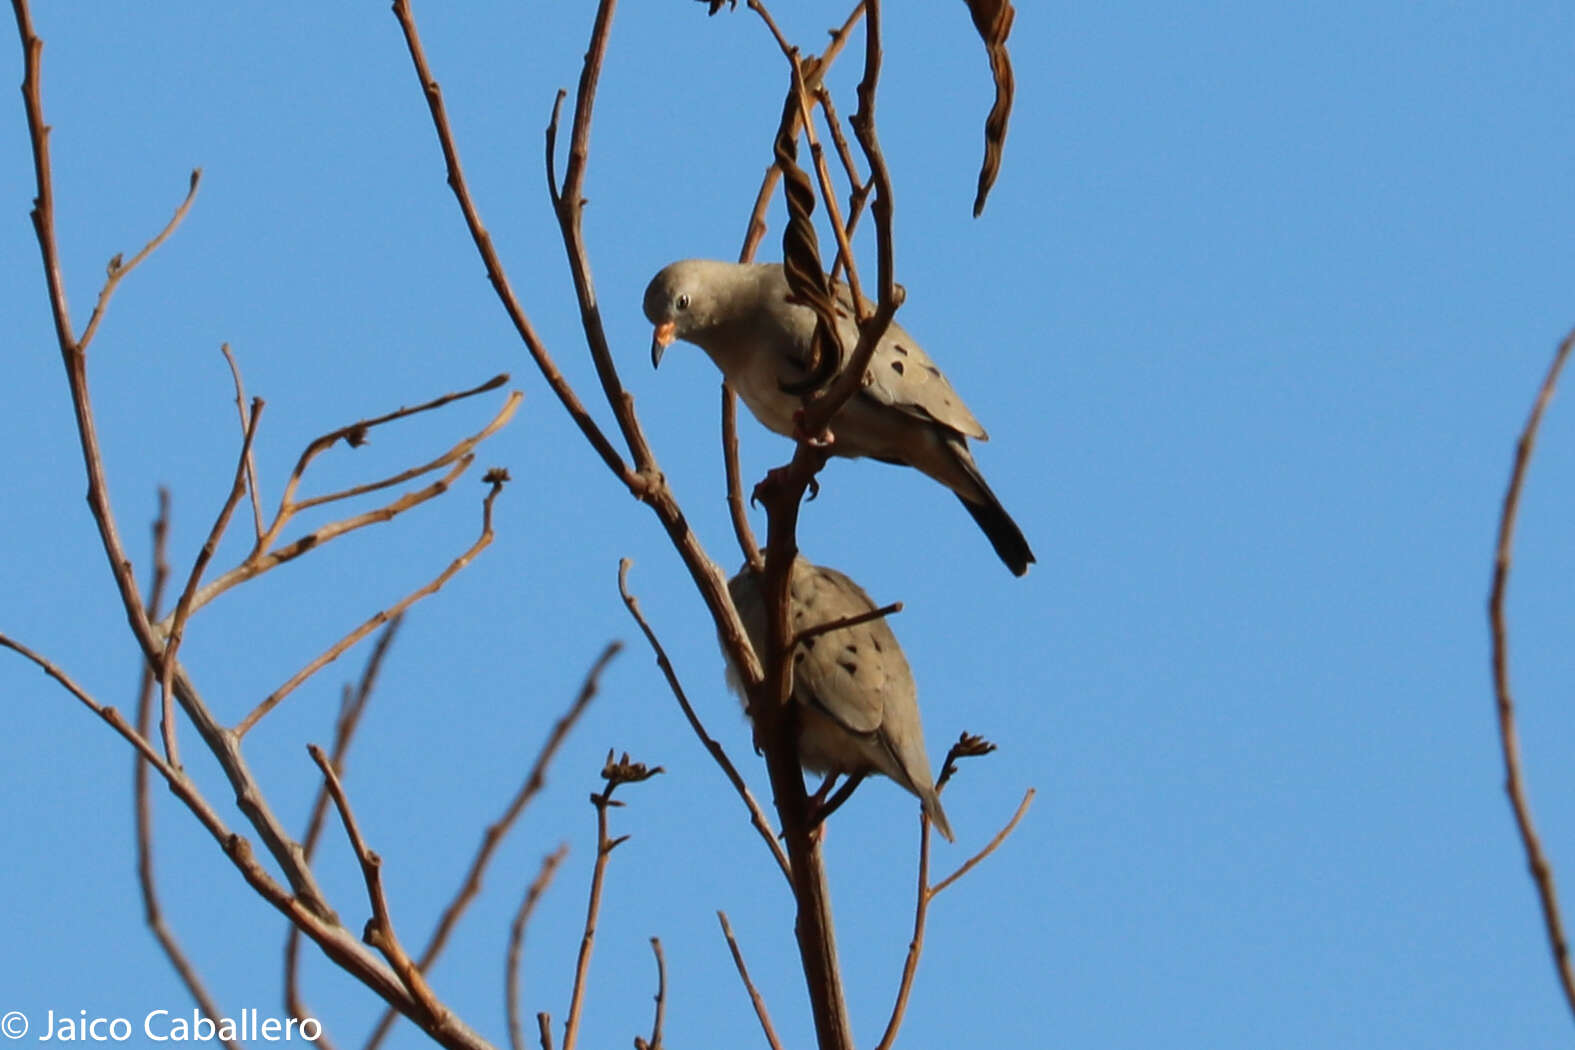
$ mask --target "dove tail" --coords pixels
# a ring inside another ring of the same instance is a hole
[[[951,488],[989,540],[997,554],[1015,576],[1023,576],[1036,560],[1023,533],[1001,504],[983,477],[964,440],[955,436],[945,444],[949,453],[945,463],[946,473],[925,470]]]
[[[960,496],[960,500],[990,541],[997,554],[1015,576],[1022,576],[1027,572],[1028,566],[1036,560],[1023,533],[981,478],[976,476],[979,490],[984,499],[976,501]]]
[[[922,806],[934,829],[950,843],[954,843],[955,839],[947,818],[942,807],[937,793],[931,788],[922,798]]]

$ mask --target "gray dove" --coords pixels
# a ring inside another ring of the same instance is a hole
[[[679,338],[703,348],[762,425],[792,438],[802,401],[781,386],[805,378],[816,319],[813,310],[793,300],[781,264],[737,264],[703,259],[671,263],[654,277],[644,294],[644,314],[656,326],[652,349],[653,367],[671,342]],[[1023,575],[1035,558],[1024,536],[988,486],[969,451],[968,439],[988,440],[986,432],[917,342],[893,321],[875,350],[863,385],[832,418],[833,453],[848,457],[869,457],[914,468],[952,489],[989,539],[1001,559],[1015,575]],[[850,292],[838,284],[839,332],[846,352],[851,353],[858,336]]]
[[[924,742],[912,671],[885,617],[806,638],[793,651],[792,697],[799,706],[799,759],[811,772],[846,775],[857,780],[870,773],[882,773],[918,797],[936,830],[950,842],[954,838],[934,787]],[[856,616],[879,608],[859,586],[839,571],[811,564],[801,556],[795,558],[789,589],[789,629],[796,634],[819,625]],[[753,646],[763,654],[768,627],[759,578],[747,565],[729,583],[729,591]],[[735,668],[728,666],[729,683],[741,697],[745,694]]]

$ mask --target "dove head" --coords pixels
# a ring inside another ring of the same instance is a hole
[[[678,338],[693,342],[715,326],[728,320],[727,305],[733,297],[728,294],[747,268],[737,264],[707,260],[685,260],[670,264],[659,272],[648,285],[643,300],[644,313],[655,327],[651,351],[653,367],[658,367],[665,348]]]

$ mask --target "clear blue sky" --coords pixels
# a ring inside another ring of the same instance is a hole
[[[1019,90],[1002,175],[982,220],[969,217],[990,87],[982,50],[960,3],[890,11],[879,127],[896,180],[902,316],[992,433],[978,460],[1040,556],[1026,580],[1008,576],[954,499],[911,471],[834,462],[800,530],[803,550],[907,608],[893,623],[915,668],[933,757],[964,728],[1000,742],[997,756],[968,764],[945,798],[960,845],[937,849],[942,871],[988,840],[1030,785],[1038,801],[1008,846],[936,903],[903,1046],[1549,1047],[1572,1034],[1500,782],[1484,615],[1494,526],[1515,436],[1556,342],[1575,321],[1575,14],[1567,3],[1379,4],[1021,4],[1012,41]],[[592,974],[584,1046],[621,1046],[649,1025],[653,934],[667,947],[671,1044],[761,1045],[712,913],[727,909],[785,1041],[811,1043],[785,892],[725,783],[682,721],[615,592],[617,559],[634,558],[632,581],[701,713],[766,794],[706,616],[653,517],[613,482],[549,395],[494,299],[448,190],[423,101],[387,4],[39,5],[62,246],[75,320],[84,323],[109,256],[141,247],[203,167],[204,187],[182,231],[122,287],[92,353],[91,372],[119,520],[143,571],[157,484],[174,490],[176,564],[188,567],[228,486],[238,434],[220,342],[230,342],[266,411],[256,451],[270,502],[304,443],[323,430],[511,371],[526,405],[450,497],[231,593],[196,620],[181,653],[217,710],[233,721],[348,627],[433,575],[476,534],[482,465],[509,467],[493,549],[408,620],[351,759],[347,785],[385,870],[400,932],[419,943],[597,651],[612,637],[629,642],[432,979],[483,1033],[504,1042],[501,980],[507,921],[542,855],[566,839],[572,852],[529,933],[523,1002],[563,1019],[595,836],[588,795],[608,747],[668,769],[625,795]],[[626,4],[615,23],[595,128],[585,228],[609,335],[662,465],[713,558],[737,566],[722,499],[715,368],[683,345],[652,373],[640,291],[674,257],[736,255],[781,102],[786,70],[755,16],[669,0]],[[143,924],[132,865],[129,749],[33,669],[1,658],[4,942],[0,1010],[135,1016],[188,1002]],[[0,396],[4,477],[0,626],[56,658],[105,701],[130,709],[138,664],[91,523],[28,213],[34,189],[19,95],[8,89],[0,108],[0,293],[7,372]],[[598,398],[544,185],[541,135],[555,89],[575,85],[592,4],[417,4],[478,203],[535,324],[589,403]],[[1529,789],[1554,868],[1575,905],[1573,516],[1575,409],[1556,400],[1527,492],[1510,613]],[[878,781],[833,821],[827,847],[850,1006],[861,1046],[879,1037],[909,935],[916,805]],[[223,1006],[277,1014],[281,927],[167,793],[156,792],[165,911]],[[283,818],[299,827],[317,779],[303,744],[329,741],[339,685],[360,669],[360,650],[292,697],[247,739],[247,752]],[[317,490],[403,464],[478,426],[490,406],[473,403],[327,456]],[[339,1046],[356,1046],[379,1004],[313,957],[304,994]],[[360,880],[336,827],[319,864],[338,909],[356,929],[366,913]],[[814,48],[843,7],[776,4],[787,33]],[[745,420],[744,463],[752,478],[788,456],[789,444]],[[227,789],[186,732],[188,764],[221,806]],[[20,49],[0,46],[0,83],[20,83]],[[834,81],[851,110],[852,54]],[[216,564],[241,558],[244,519]]]

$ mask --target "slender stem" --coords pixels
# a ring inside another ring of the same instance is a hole
[[[565,714],[559,718],[536,757],[526,778],[498,820],[487,827],[460,887],[441,916],[419,958],[420,969],[428,970],[441,954],[460,919],[480,891],[484,874],[496,850],[520,816],[546,784],[546,772],[561,746],[598,692],[601,675],[612,659],[621,651],[622,643],[614,641],[604,648],[587,673],[576,696]],[[393,1011],[384,1011],[363,1049],[375,1050],[392,1026],[395,1016]]]
[[[752,823],[791,885],[791,873],[788,858],[780,843],[776,832],[741,775],[720,744],[708,734],[687,697],[665,650],[641,611],[638,601],[627,588],[627,574],[632,563],[626,558],[620,561],[619,591],[627,608],[655,653],[658,664],[689,724],[723,772],[748,809]]]
[[[1505,786],[1539,900],[1555,970],[1571,1012],[1575,1012],[1575,979],[1552,870],[1534,826],[1523,780],[1513,700],[1509,680],[1508,632],[1505,610],[1505,598],[1512,561],[1513,540],[1521,493],[1542,418],[1575,341],[1574,330],[1559,344],[1517,444],[1513,468],[1502,506],[1489,607],[1492,644],[1492,666],[1501,748],[1505,770]]]
[[[719,910],[717,914],[736,968],[748,994],[767,1041],[772,1050],[782,1050],[782,1045],[774,1030],[763,998],[751,979],[740,949],[725,912]]]
[[[519,966],[522,956],[525,929],[532,913],[568,852],[568,843],[563,843],[544,859],[536,877],[529,886],[511,924],[505,967],[505,1005],[511,1046],[512,1050],[524,1050],[524,1040],[519,1008]]]

